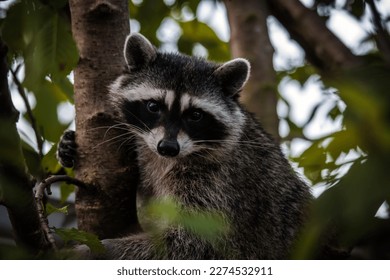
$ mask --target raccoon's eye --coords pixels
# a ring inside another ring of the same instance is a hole
[[[159,112],[161,108],[160,109],[160,104],[157,102],[153,100],[149,100],[146,105],[147,108],[149,112],[153,113],[157,113]]]
[[[203,116],[203,113],[199,110],[195,110],[191,112],[190,112],[188,116],[188,119],[191,121],[196,122],[201,120]]]

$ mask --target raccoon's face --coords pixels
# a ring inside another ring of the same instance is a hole
[[[160,156],[169,158],[184,157],[190,154],[206,151],[210,153],[233,143],[239,139],[244,121],[244,116],[240,107],[237,102],[238,93],[248,78],[249,70],[249,63],[243,59],[236,59],[221,65],[217,65],[204,60],[176,54],[163,54],[157,53],[154,47],[141,34],[133,34],[128,37],[125,47],[125,57],[129,72],[120,77],[110,88],[114,104],[118,108],[126,126],[130,130],[137,136],[142,146],[146,147]]]

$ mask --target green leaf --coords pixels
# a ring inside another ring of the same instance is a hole
[[[10,51],[15,55],[22,53],[25,50],[26,46],[30,44],[34,36],[34,32],[36,24],[37,18],[31,15],[33,12],[33,1],[25,0],[27,1],[21,1],[13,5],[8,11],[2,27],[2,36],[8,47]]]
[[[43,171],[41,167],[41,159],[37,151],[35,150],[29,145],[24,141],[21,138],[22,149],[25,160],[30,174],[37,178],[39,178],[43,176]]]
[[[359,142],[358,137],[359,137],[355,130],[353,128],[349,128],[349,129],[333,133],[331,142],[327,145],[326,151],[330,154],[332,158],[336,160],[342,153],[347,154],[352,150],[356,149],[358,146]]]
[[[196,43],[202,44],[208,51],[209,55],[209,59],[217,61],[225,61],[230,59],[230,53],[229,48],[227,43],[220,40],[212,28],[210,28],[207,24],[200,22],[197,20],[190,21],[184,22],[179,22],[180,27],[182,28],[183,32],[182,36],[179,38],[178,45],[180,51],[187,54],[192,55],[192,51]]]
[[[341,98],[347,104],[347,108],[344,113],[344,121],[348,129],[353,129],[357,135],[357,140],[359,147],[366,151],[371,150],[382,150],[382,152],[390,153],[390,135],[389,114],[390,110],[388,105],[390,101],[388,90],[390,87],[390,79],[388,79],[388,68],[380,65],[374,60],[364,68],[359,68],[339,76],[333,82],[339,90]]]
[[[152,1],[148,0],[150,1],[145,1],[138,7],[136,15],[131,12],[133,14],[133,18],[139,21],[141,26],[140,32],[150,40],[152,44],[158,47],[160,45],[160,41],[157,38],[156,32],[164,19],[169,16],[170,10],[164,3],[164,1]]]
[[[78,55],[76,47],[71,34],[70,24],[64,14],[59,13],[55,13],[47,7],[42,7],[36,11],[35,16],[40,18],[34,31],[34,37],[31,42],[26,48],[25,55],[26,77],[24,83],[31,91],[36,87],[37,83],[43,82],[47,74],[54,80],[60,79],[66,77],[75,66],[78,60]]]
[[[21,152],[20,142],[20,138],[16,128],[16,124],[12,121],[5,120],[2,118],[0,118],[0,144],[1,142],[0,149],[0,162],[6,162],[8,166],[12,166],[18,170],[24,170],[25,166],[25,160]]]
[[[57,229],[56,227],[55,232],[66,244],[70,241],[76,241],[86,245],[90,248],[92,252],[98,254],[100,253],[104,253],[105,249],[104,247],[96,235],[79,230],[74,228],[68,229]]]
[[[51,1],[51,6],[45,5],[40,1],[36,0],[26,0],[18,3],[11,7],[3,24],[2,34],[13,56],[22,55],[25,63],[25,71],[26,75],[24,83],[30,91],[38,88],[48,74],[54,80],[65,78],[76,65],[78,60],[78,52],[71,33],[70,22],[67,14],[64,9],[52,9],[59,8],[67,3],[63,0]]]
[[[47,174],[56,174],[61,169],[61,165],[59,164],[56,156],[57,148],[57,144],[54,144],[46,155],[43,156],[42,163],[42,165],[43,171],[44,169]]]
[[[299,138],[303,136],[304,135],[303,131],[303,127],[301,127],[295,124],[290,118],[287,118],[285,119],[289,127],[289,138]],[[286,104],[288,104],[287,102]]]
[[[218,236],[227,232],[229,228],[226,219],[223,215],[215,211],[203,211],[187,208],[179,205],[179,203],[172,199],[168,199],[161,200],[157,200],[150,203],[147,208],[147,219],[151,220],[152,222],[157,220],[159,229],[155,227],[151,229],[155,231],[160,231],[167,227],[174,226],[180,226],[206,240],[211,241],[215,241]]]
[[[37,100],[37,104],[33,111],[35,117],[38,124],[40,130],[44,138],[52,142],[57,142],[60,137],[65,129],[67,128],[68,124],[63,125],[59,122],[57,112],[57,108],[60,103],[68,100],[68,99],[64,92],[54,83],[48,81],[44,81],[39,89],[40,90],[35,91],[35,96]]]
[[[293,71],[288,74],[290,77],[290,78],[295,80],[299,82],[302,87],[312,75],[316,74],[315,68],[310,65],[303,65],[305,66],[298,67],[292,70]]]
[[[330,219],[325,215],[330,215],[334,221],[337,221],[343,241],[349,245],[357,240],[373,226],[372,221],[379,207],[390,195],[390,190],[389,185],[390,179],[388,169],[380,158],[375,158],[371,157],[364,163],[355,163],[346,176],[343,177],[337,185],[324,192],[316,202],[313,214],[318,215],[317,219]]]
[[[149,219],[154,220],[159,220],[161,221],[160,225],[166,226],[171,224],[175,222],[176,221],[179,214],[179,206],[174,200],[166,198],[168,199],[161,200],[157,200],[150,203],[147,208],[145,213],[148,217]]]
[[[315,184],[320,182],[322,178],[321,175],[321,171],[326,168],[327,164],[326,163],[327,158],[326,154],[326,150],[322,146],[322,141],[315,141],[309,148],[304,151],[300,157],[293,159],[297,162],[299,167],[303,167],[305,176]]]
[[[61,213],[67,215],[68,213],[68,205],[64,206],[65,207],[58,208],[54,206],[50,203],[47,203],[46,206],[46,212],[47,216],[53,213]]]
[[[188,211],[183,214],[178,222],[181,225],[185,228],[189,230],[202,238],[211,242],[214,242],[221,234],[225,234],[228,232],[229,228],[228,224],[225,218],[220,214],[216,212],[198,211]]]
[[[62,78],[55,80],[53,84],[58,87],[58,89],[67,99],[70,103],[74,104],[74,90],[73,85],[67,77],[63,78]]]
[[[333,121],[337,118],[342,115],[342,111],[341,113],[339,106],[337,105],[337,101],[336,103],[335,101],[334,106],[328,113],[328,115]]]
[[[68,198],[75,190],[75,186],[70,184],[62,183],[60,186],[61,201],[59,202],[64,203],[65,203]]]

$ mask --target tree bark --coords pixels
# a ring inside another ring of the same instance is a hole
[[[95,191],[90,191],[79,189],[76,194],[76,210],[79,228],[86,231],[96,234],[101,238],[110,238],[120,236],[138,230],[138,222],[136,212],[136,188],[138,181],[138,170],[136,166],[135,153],[131,152],[121,158],[118,149],[119,145],[114,145],[115,141],[108,141],[117,135],[114,129],[108,131],[108,127],[116,124],[115,117],[107,105],[108,93],[108,85],[122,73],[124,63],[123,54],[123,48],[126,36],[130,33],[127,0],[71,0],[70,5],[72,21],[72,30],[79,52],[80,60],[74,72],[75,101],[76,113],[76,142],[78,146],[78,158],[75,168],[75,173],[77,178],[87,184],[92,185]]]
[[[32,189],[32,183],[28,174],[23,155],[19,135],[16,127],[16,123],[18,119],[18,113],[14,107],[12,102],[7,79],[8,69],[6,61],[6,57],[7,49],[0,37],[0,141],[1,145],[0,162],[0,204],[5,205],[13,228],[16,244],[31,251],[31,253],[35,254],[42,250],[48,248],[48,243],[41,227]]]
[[[319,17],[317,13],[307,8],[298,0],[267,0],[271,12],[286,29],[290,34],[292,38],[298,42],[305,51],[307,59],[324,74],[328,74],[332,75],[333,72],[339,70],[347,70],[355,67],[361,64],[361,60],[356,56],[327,28],[324,20]]]
[[[279,121],[276,108],[278,97],[276,74],[273,67],[273,58],[274,50],[269,38],[267,23],[267,19],[269,15],[269,10],[266,2],[257,0],[237,1],[239,0],[225,0],[231,32],[231,36],[230,45],[233,56],[247,58],[251,64],[251,76],[242,94],[241,99],[246,106],[248,110],[256,114],[266,130],[272,134],[277,139],[279,139]]]

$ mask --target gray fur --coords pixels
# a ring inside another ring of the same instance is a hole
[[[211,150],[204,144],[191,143],[193,150],[173,158],[160,157],[147,142],[151,132],[135,130],[136,146],[141,174],[141,183],[138,192],[141,207],[154,199],[172,198],[179,203],[182,212],[190,210],[221,213],[230,229],[220,233],[213,242],[180,224],[170,224],[155,232],[148,231],[116,239],[103,240],[107,254],[89,257],[115,259],[283,259],[288,257],[292,246],[304,221],[306,209],[311,197],[307,186],[300,180],[283,155],[279,147],[257,122],[254,117],[241,106],[235,97],[242,88],[249,76],[249,63],[243,59],[238,59],[219,65],[196,58],[190,58],[175,54],[162,54],[156,51],[142,35],[131,35],[128,39],[125,48],[125,57],[130,70],[118,79],[111,87],[113,110],[117,110],[126,99],[143,98],[136,90],[148,87],[157,89],[156,94],[168,103],[172,103],[172,94],[179,89],[190,96],[182,98],[182,102],[200,102],[216,104],[206,109],[228,128],[229,132],[225,139]],[[180,66],[181,71],[170,70],[168,65],[164,68],[157,68],[160,60]],[[120,122],[125,123],[122,113],[118,112]],[[140,59],[134,58],[134,54],[140,55]],[[195,100],[190,100],[191,96],[196,96]],[[225,96],[220,94],[222,88]]]

